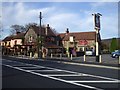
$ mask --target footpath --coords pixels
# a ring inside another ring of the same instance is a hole
[[[109,62],[102,62],[100,63],[96,61],[95,57],[87,57],[85,62],[83,57],[74,57],[71,59],[72,58],[62,57],[63,58],[57,57],[51,57],[53,58],[49,57],[41,59],[37,59],[24,56],[7,56],[9,57],[21,59],[33,60],[38,61],[43,61],[54,62],[67,64],[74,65],[79,65],[83,66],[96,67],[104,68],[115,69],[120,70],[120,64],[119,64],[116,62],[111,63]],[[118,61],[117,59],[116,61]]]

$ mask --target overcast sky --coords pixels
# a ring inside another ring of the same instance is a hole
[[[2,39],[10,34],[10,26],[16,24],[20,25],[24,25],[30,23],[38,23],[39,25],[39,13],[41,10],[43,19],[42,20],[42,24],[48,24],[58,32],[60,33],[64,33],[66,30],[66,28],[69,28],[70,32],[79,32],[94,31],[93,18],[92,13],[100,13],[102,14],[101,21],[101,31],[100,31],[102,39],[105,39],[109,38],[118,37],[118,3],[116,2],[3,2],[2,5],[2,22],[3,26]]]

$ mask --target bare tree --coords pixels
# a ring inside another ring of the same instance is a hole
[[[37,23],[29,23],[25,25],[26,30],[27,30],[32,26],[38,26]]]
[[[27,29],[23,26],[21,25],[12,25],[11,28],[10,33],[11,31],[11,35],[16,34],[18,32],[25,32],[26,30]]]

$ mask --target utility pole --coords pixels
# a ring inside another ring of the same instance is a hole
[[[99,13],[95,14],[91,14],[94,16],[94,27],[96,31],[96,62],[100,62],[100,54],[101,54],[100,50],[101,52],[100,48],[99,43],[100,45],[100,40],[99,42],[100,36],[100,31],[99,33],[100,29],[100,16],[103,16]]]
[[[42,12],[40,12],[40,17],[39,15],[40,20],[39,31],[39,36],[38,40],[39,38],[38,42],[39,40],[38,49],[38,57],[41,58],[42,58],[42,33],[41,22],[42,16]]]

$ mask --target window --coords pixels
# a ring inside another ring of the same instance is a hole
[[[29,42],[32,42],[33,37],[31,36],[29,36]]]
[[[5,42],[5,47],[7,44],[7,42]]]
[[[10,43],[9,41],[9,45],[10,47]]]
[[[56,40],[52,37],[51,36],[51,41],[55,41]]]
[[[70,42],[70,44],[73,44],[73,42]]]
[[[15,40],[15,45],[17,45],[17,40]]]

